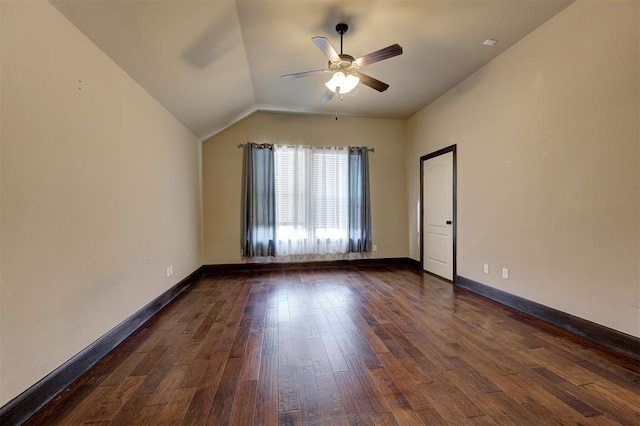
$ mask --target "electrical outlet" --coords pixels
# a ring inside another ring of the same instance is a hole
[[[490,273],[489,272],[489,266],[488,264],[484,264],[483,268],[483,272],[486,274]]]
[[[372,251],[375,252],[377,252],[378,248],[378,247],[375,243],[372,247]]]
[[[502,278],[505,279],[509,279],[509,272],[508,268],[503,268],[502,271]]]
[[[171,268],[169,265],[166,269],[166,276],[168,279],[171,275]]]

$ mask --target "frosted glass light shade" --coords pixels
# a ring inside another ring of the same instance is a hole
[[[359,78],[353,75],[349,75],[345,76],[343,72],[336,72],[333,76],[325,85],[328,89],[335,93],[341,94],[345,94],[351,91],[357,86],[359,82]]]

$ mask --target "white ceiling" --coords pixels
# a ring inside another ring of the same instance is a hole
[[[408,118],[570,4],[573,0],[378,0],[361,1],[309,0],[50,0],[62,13],[166,108],[202,140],[216,133],[255,110],[322,113],[387,118]],[[380,93],[361,85],[356,96],[345,96],[343,101],[320,102],[328,75],[285,81],[279,75],[325,68],[328,60],[311,41],[312,36],[326,36],[339,52],[340,42],[334,26],[340,22],[346,22],[350,27],[344,38],[344,52],[358,57],[395,43],[403,46],[404,54],[366,67],[364,72],[391,85],[386,92]],[[500,39],[494,47],[482,46],[486,38]]]

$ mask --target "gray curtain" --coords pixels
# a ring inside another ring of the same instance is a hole
[[[371,221],[370,187],[369,180],[369,172],[368,147],[350,147],[349,152],[349,203],[348,252],[371,252],[372,246]]]
[[[273,146],[269,144],[263,144],[247,143],[244,148],[243,171],[241,248],[243,257],[275,256],[275,237],[276,227],[275,204],[275,180]]]

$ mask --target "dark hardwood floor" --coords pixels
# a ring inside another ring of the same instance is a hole
[[[204,277],[36,414],[26,424],[194,425],[355,424],[397,425],[426,424],[509,424],[526,425],[557,424],[640,425],[640,367],[636,361],[607,351],[467,291],[455,289],[448,283],[403,267],[375,267],[224,273]]]

